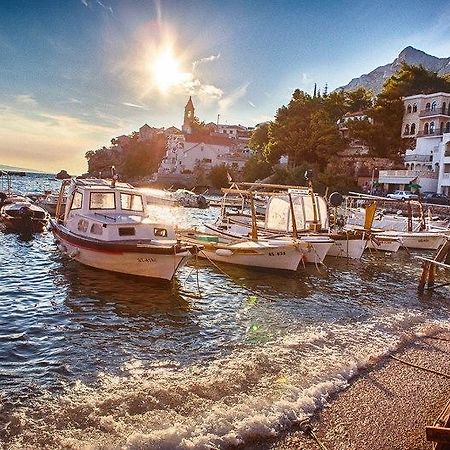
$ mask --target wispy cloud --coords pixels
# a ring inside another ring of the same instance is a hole
[[[253,102],[249,101],[248,102],[248,103],[251,107],[256,108],[255,104]]]
[[[123,102],[122,105],[134,108],[142,109],[147,110],[149,109],[146,106],[133,103],[129,102]]]
[[[107,11],[109,13],[112,15],[113,15],[113,10],[111,6],[109,5],[108,5],[100,0],[80,0],[81,2],[85,7],[92,8],[93,4],[96,4]]]
[[[34,97],[32,95],[28,94],[20,94],[15,96],[15,101],[20,104],[32,107],[36,107],[38,104]]]
[[[221,54],[219,53],[216,55],[210,55],[212,56],[202,58],[193,62],[192,66],[194,71],[201,63],[211,62],[217,60],[221,57]]]
[[[219,100],[219,108],[220,112],[224,112],[228,110],[234,105],[242,98],[246,95],[249,84],[250,83],[246,83],[231,93],[226,96],[225,96]]]

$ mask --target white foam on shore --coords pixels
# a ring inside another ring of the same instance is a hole
[[[346,387],[349,379],[361,369],[373,364],[405,343],[420,336],[433,334],[443,324],[429,320],[419,312],[396,312],[367,322],[343,325],[324,323],[320,326],[303,327],[301,332],[292,331],[276,341],[261,345],[245,346],[208,364],[177,367],[164,364],[156,367],[146,367],[138,360],[131,361],[126,368],[130,375],[122,376],[100,375],[97,386],[89,386],[79,382],[57,397],[47,394],[33,405],[16,412],[10,427],[14,437],[8,448],[15,449],[31,448],[102,449],[204,449],[225,448],[269,436],[275,436],[299,420],[312,414],[324,405],[331,394]]]

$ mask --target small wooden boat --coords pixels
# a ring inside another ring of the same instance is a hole
[[[183,240],[192,244],[202,246],[199,256],[215,262],[219,262],[243,266],[283,270],[296,271],[304,256],[304,250],[307,251],[307,244],[298,241],[290,240],[262,239],[232,239],[213,234],[200,233],[193,231],[189,231],[180,235]]]
[[[49,215],[45,210],[33,204],[25,198],[12,196],[5,199],[0,209],[0,219],[6,230],[19,233],[30,233],[41,232],[45,230],[49,222]]]
[[[166,224],[158,223],[148,217],[147,206],[142,193],[131,185],[98,179],[75,179],[62,182],[55,219],[51,219],[52,229],[59,250],[69,257],[85,265],[105,270],[165,280],[171,280],[176,272],[184,263],[190,255],[196,251],[195,246],[181,242],[176,238],[174,228]],[[66,211],[61,211],[66,188],[68,189]]]

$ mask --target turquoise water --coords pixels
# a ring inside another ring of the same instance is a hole
[[[241,444],[251,447],[252,443],[290,427],[294,420],[312,413],[324,403],[329,394],[345,387],[351,376],[420,333],[432,333],[436,327],[448,325],[450,292],[447,288],[420,297],[416,290],[420,266],[406,251],[393,255],[369,253],[359,263],[331,259],[319,272],[312,266],[291,274],[243,269],[224,265],[220,270],[200,260],[193,260],[179,272],[173,283],[165,284],[92,269],[60,256],[49,232],[27,239],[11,234],[0,234],[0,438],[6,448],[194,448],[198,449],[229,448]],[[167,214],[184,226],[215,217],[219,211],[174,209]],[[30,176],[17,182],[16,187],[25,192],[58,187],[44,176]]]

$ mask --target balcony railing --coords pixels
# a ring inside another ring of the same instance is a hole
[[[412,155],[405,155],[404,160],[404,162],[431,162],[432,160],[432,156],[430,155],[410,154]]]
[[[420,111],[419,116],[420,117],[428,117],[435,116],[439,115],[450,116],[450,111],[448,107],[444,108],[436,108],[432,110],[424,110]]]
[[[441,136],[445,130],[441,131],[439,129],[426,133],[426,132],[422,130],[417,133],[417,137],[426,137]]]

